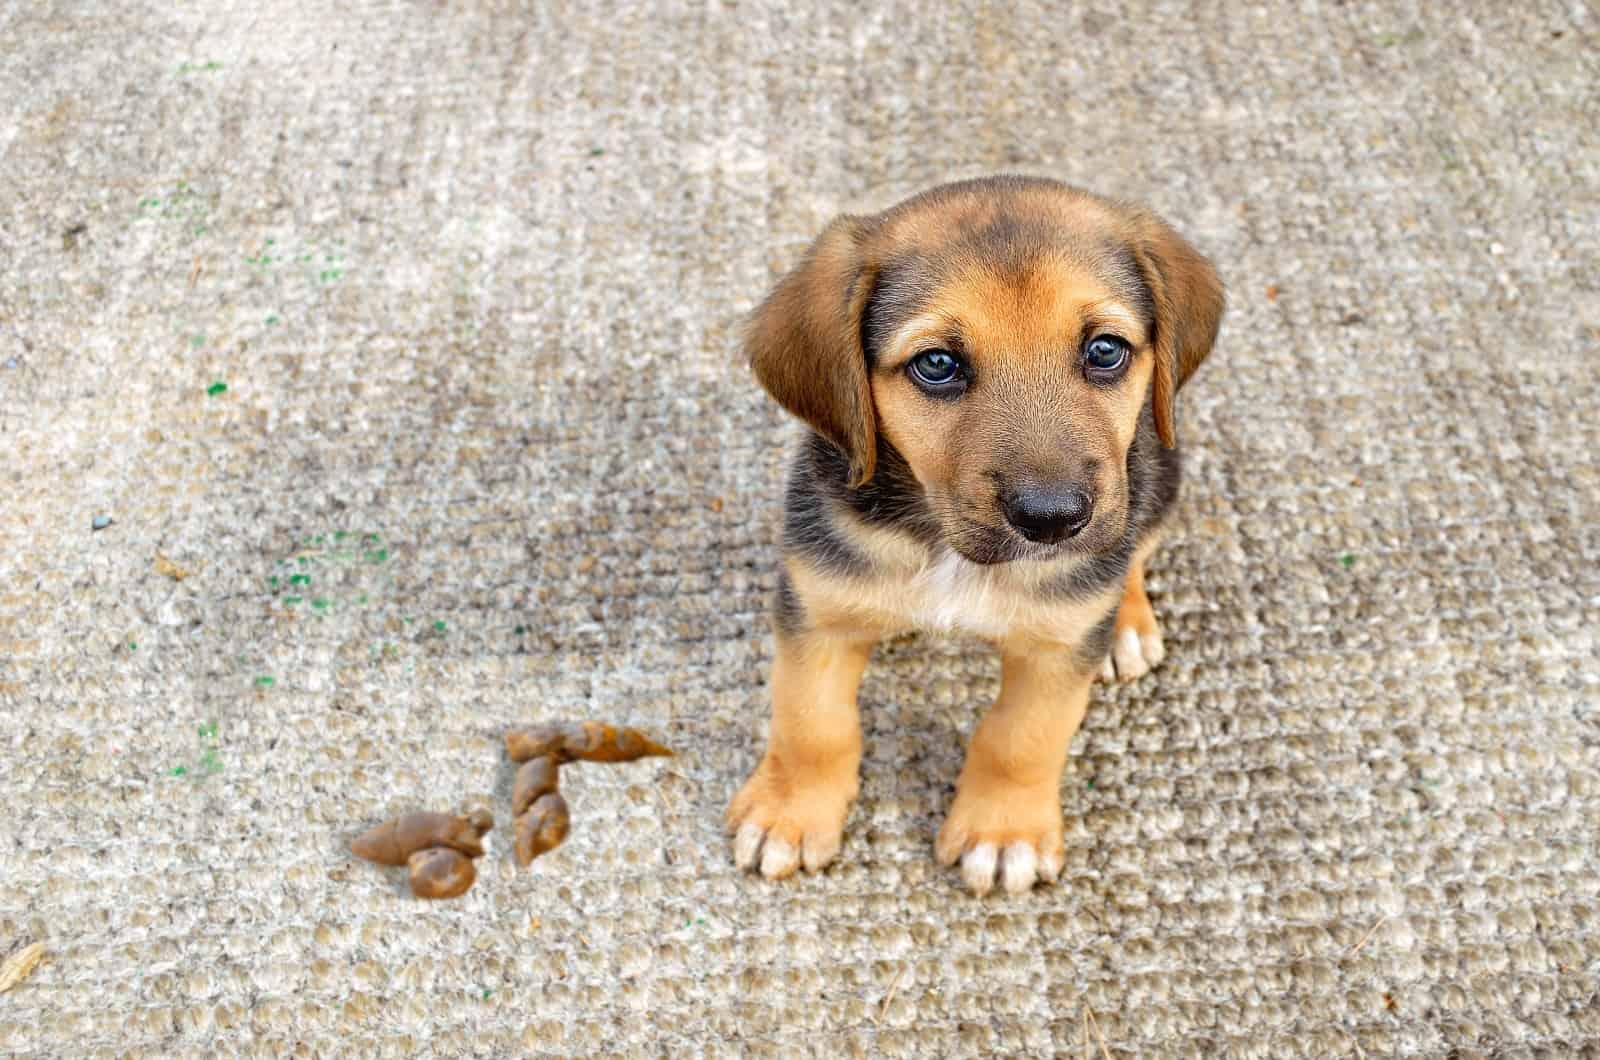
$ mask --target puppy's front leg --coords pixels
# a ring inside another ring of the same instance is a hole
[[[773,711],[764,759],[736,796],[727,812],[727,825],[735,834],[735,860],[742,869],[758,867],[764,876],[775,879],[788,876],[801,866],[812,872],[825,867],[839,851],[847,808],[857,792],[861,741],[856,692],[874,645],[874,640],[809,631],[791,634],[779,633],[772,675]]]
[[[1023,651],[1008,649],[1004,655],[1002,689],[995,704],[980,723],[971,742],[949,814],[937,840],[936,855],[941,864],[951,865],[960,860],[963,878],[975,894],[987,894],[998,880],[1008,893],[1026,892],[1038,880],[1055,881],[1065,859],[1059,785],[1068,747],[1085,714],[1093,672],[1071,648],[1052,646]]]

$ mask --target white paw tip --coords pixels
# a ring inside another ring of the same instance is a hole
[[[1161,635],[1158,631],[1141,635],[1140,640],[1143,655],[1146,662],[1152,668],[1162,662],[1165,656],[1164,642]]]
[[[1144,674],[1148,669],[1144,657],[1139,634],[1135,629],[1127,628],[1118,636],[1113,651],[1115,666],[1119,677],[1124,681],[1131,680]]]
[[[817,872],[832,862],[840,850],[841,838],[837,836],[827,837],[808,836],[802,842],[802,866],[808,872]]]
[[[765,829],[754,823],[746,822],[739,827],[735,840],[735,863],[739,868],[748,870],[756,866],[765,834]]]
[[[1038,856],[1033,844],[1017,840],[1006,847],[1001,862],[1001,882],[1005,891],[1010,894],[1024,893],[1032,888],[1037,878]]]
[[[979,843],[965,853],[961,862],[961,870],[964,881],[974,894],[981,897],[988,894],[994,885],[998,858],[997,848],[991,843]]]
[[[1064,856],[1062,852],[1056,851],[1041,857],[1038,866],[1038,876],[1042,881],[1053,884],[1057,881],[1063,868]]]
[[[1109,654],[1104,658],[1100,672],[1100,677],[1107,682],[1115,681],[1116,677],[1116,670],[1112,658]]]
[[[792,874],[798,866],[800,852],[797,847],[778,837],[769,834],[763,846],[761,861],[761,874],[770,879],[782,878]]]

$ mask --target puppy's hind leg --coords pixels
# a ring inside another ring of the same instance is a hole
[[[1161,630],[1145,589],[1145,563],[1158,542],[1152,538],[1139,546],[1130,563],[1113,631],[1110,651],[1102,665],[1100,676],[1107,681],[1133,681],[1147,673],[1165,658],[1165,650]]]

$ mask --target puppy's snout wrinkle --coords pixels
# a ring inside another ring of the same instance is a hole
[[[1006,521],[1027,539],[1038,543],[1053,544],[1075,536],[1089,523],[1093,513],[1093,501],[1090,495],[1079,486],[1063,483],[1024,483],[1011,488],[1002,496],[1001,505]]]

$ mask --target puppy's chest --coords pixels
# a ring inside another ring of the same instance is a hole
[[[950,554],[904,579],[884,585],[879,595],[901,627],[966,633],[998,641],[1040,640],[1071,644],[1080,641],[1104,614],[1106,601],[1061,600],[1041,591],[1003,566],[984,567]]]

